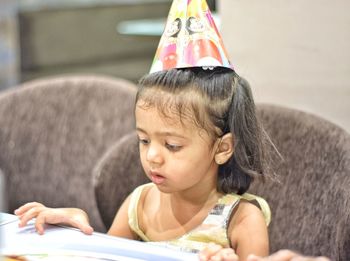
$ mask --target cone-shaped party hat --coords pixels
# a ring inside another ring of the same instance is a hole
[[[224,67],[234,70],[230,62],[220,34],[215,24],[214,20],[207,4],[206,0],[173,0],[173,2],[168,17],[167,22],[151,67],[150,73],[175,68],[204,67],[202,68]]]

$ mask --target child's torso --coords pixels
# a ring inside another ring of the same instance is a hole
[[[257,200],[266,217],[266,221],[268,224],[270,216],[268,207],[265,201],[255,196],[248,194],[241,196],[234,194],[230,194],[222,196],[214,203],[207,205],[199,211],[192,212],[184,209],[183,220],[180,220],[173,215],[170,204],[163,204],[157,200],[151,204],[144,204],[146,195],[154,185],[150,183],[139,187],[132,194],[128,213],[130,227],[142,240],[147,242],[151,241],[160,243],[170,247],[179,248],[183,250],[194,252],[203,249],[210,241],[226,247],[230,246],[230,241],[227,235],[227,231],[232,214],[239,202],[241,198],[249,200]]]
[[[138,225],[140,229],[150,241],[165,241],[172,240],[180,237],[202,224],[210,211],[217,202],[219,195],[209,202],[199,207],[191,206],[186,206],[183,204],[177,208],[173,205],[171,203],[167,194],[163,194],[163,198],[155,197],[150,197],[149,194],[156,194],[158,188],[150,186],[147,186],[142,192],[137,207]],[[145,202],[145,196],[147,193],[148,203]]]

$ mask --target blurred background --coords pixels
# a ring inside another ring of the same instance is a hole
[[[350,2],[346,0],[303,0],[286,1],[272,0],[268,1],[254,0],[213,0],[207,1],[212,11],[216,14],[226,47],[237,72],[250,82],[257,102],[278,104],[311,112],[327,119],[350,131],[350,52],[348,46],[350,42]],[[104,74],[124,78],[135,82],[149,70],[172,0],[0,0],[0,91],[13,87],[22,82],[46,76],[70,73],[87,73]]]

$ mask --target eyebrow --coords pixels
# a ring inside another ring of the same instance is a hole
[[[181,138],[186,139],[186,137],[182,135],[175,132],[167,131],[156,131],[155,134],[161,136],[173,136]],[[136,127],[136,130],[144,133],[148,133],[146,131],[139,127]]]

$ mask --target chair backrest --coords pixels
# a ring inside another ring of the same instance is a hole
[[[350,136],[347,132],[333,124],[319,117],[297,110],[268,105],[259,105],[258,112],[267,132],[284,159],[275,169],[280,183],[269,182],[264,184],[253,184],[251,191],[264,197],[269,202],[272,212],[272,221],[269,227],[271,251],[286,248],[292,249],[308,255],[324,255],[336,260],[350,260]]]
[[[130,134],[126,135],[110,148],[96,165],[94,172],[95,197],[96,199],[98,208],[106,228],[110,227],[117,212],[122,203],[127,197],[136,187],[149,181],[143,171],[140,159],[138,146],[139,142],[135,132],[131,132]]]
[[[7,210],[6,202],[7,202],[6,198],[5,185],[4,176],[2,171],[0,168],[0,212],[6,212]],[[0,239],[1,239],[1,235],[0,234]],[[1,248],[1,244],[0,246]],[[1,243],[1,240],[0,241]]]
[[[282,155],[284,159],[275,169],[278,176],[279,182],[256,183],[251,187],[250,192],[260,195],[267,199],[272,211],[272,221],[269,228],[271,252],[286,248],[292,249],[305,254],[330,256],[333,260],[350,261],[350,137],[348,133],[328,121],[301,111],[275,106],[258,104],[257,112],[267,132]],[[138,185],[147,181],[143,174],[138,152],[136,135],[132,133],[119,140],[105,155],[95,169],[95,190],[97,202],[102,218],[108,228],[111,224],[116,212],[124,198]]]
[[[124,135],[134,129],[134,101],[137,88],[133,83],[119,79],[95,75],[66,75],[32,81],[11,89],[0,94],[0,168],[5,172],[8,197],[8,208],[10,212],[22,204],[29,201],[37,201],[53,207],[80,207],[88,212],[92,224],[97,231],[105,231],[104,226],[97,209],[92,180],[92,171],[97,161],[109,147]]]

